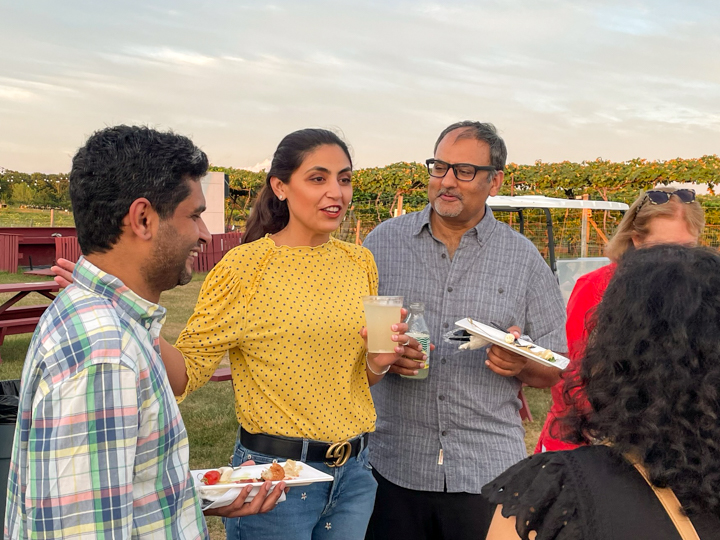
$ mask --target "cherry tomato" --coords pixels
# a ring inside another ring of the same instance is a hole
[[[219,482],[221,476],[219,471],[215,470],[211,470],[204,474],[203,479],[202,477],[202,482],[208,485],[213,485]]]

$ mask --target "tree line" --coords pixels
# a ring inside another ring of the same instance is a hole
[[[598,159],[593,161],[547,163],[539,161],[530,165],[509,164],[506,168],[505,181],[501,193],[505,195],[527,195],[532,194],[572,198],[587,194],[592,199],[631,201],[643,190],[658,184],[674,182],[691,182],[707,185],[711,194],[720,181],[720,158],[716,155],[707,155],[699,158],[656,161],[637,159],[621,162]],[[390,165],[356,170],[353,175],[354,195],[354,212],[363,219],[374,222],[389,218],[397,204],[399,196],[403,196],[403,207],[410,211],[420,208],[427,202],[425,193],[429,177],[425,165],[413,162],[399,162]],[[7,204],[70,209],[68,174],[26,173],[0,169],[0,200]],[[247,217],[255,197],[265,182],[265,173],[227,167],[212,166],[211,170],[226,173],[231,190],[227,205],[235,221],[242,223]],[[720,206],[712,196],[706,199],[710,206]]]

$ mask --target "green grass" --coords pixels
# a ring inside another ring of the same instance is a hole
[[[12,206],[7,208],[0,208],[0,227],[49,227],[51,223],[51,210],[29,209],[22,209],[16,206]],[[61,210],[55,210],[53,226],[74,227],[74,220],[72,212]]]
[[[179,406],[187,429],[190,445],[190,465],[192,469],[220,466],[227,463],[233,452],[237,426],[234,409],[234,398],[231,381],[219,383],[211,382],[191,395]],[[160,303],[168,309],[167,321],[163,329],[163,336],[173,344],[192,313],[205,274],[197,274],[189,284],[163,293]],[[19,378],[31,335],[8,336],[0,350],[3,362],[0,366],[0,379],[10,379]],[[533,451],[551,401],[549,390],[526,388],[525,392],[534,419],[533,423],[526,423],[526,444],[529,454]],[[225,539],[225,532],[219,518],[208,518],[208,526],[213,540]],[[0,273],[0,283],[31,281],[47,279],[19,274]],[[32,295],[23,301],[34,305],[40,303],[45,299],[38,295]],[[0,294],[0,303],[5,300]]]

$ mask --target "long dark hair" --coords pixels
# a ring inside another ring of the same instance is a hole
[[[653,485],[672,488],[688,512],[720,514],[720,254],[706,249],[664,245],[629,252],[625,254],[595,313],[595,322],[578,376],[569,378],[564,393],[572,405],[563,421],[572,431],[566,438],[576,443],[591,443],[597,440],[610,442],[619,454],[632,453],[645,463]],[[577,389],[584,386],[591,408],[571,399]]]
[[[291,175],[296,171],[308,154],[323,145],[337,145],[343,150],[352,166],[352,159],[346,143],[337,135],[329,130],[313,128],[309,128],[296,131],[284,137],[278,146],[273,156],[271,167],[267,174],[265,184],[261,190],[255,202],[242,239],[242,243],[249,243],[261,238],[268,234],[274,234],[286,227],[289,221],[289,214],[287,201],[280,201],[275,194],[270,184],[270,179],[274,176],[286,184],[290,181]]]

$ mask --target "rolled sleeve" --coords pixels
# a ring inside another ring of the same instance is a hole
[[[138,381],[135,371],[121,365],[101,363],[88,367],[44,393],[40,389],[34,406],[28,444],[27,480],[26,502],[28,538],[53,538],[98,537],[131,538],[133,522],[133,472],[139,423]]]

